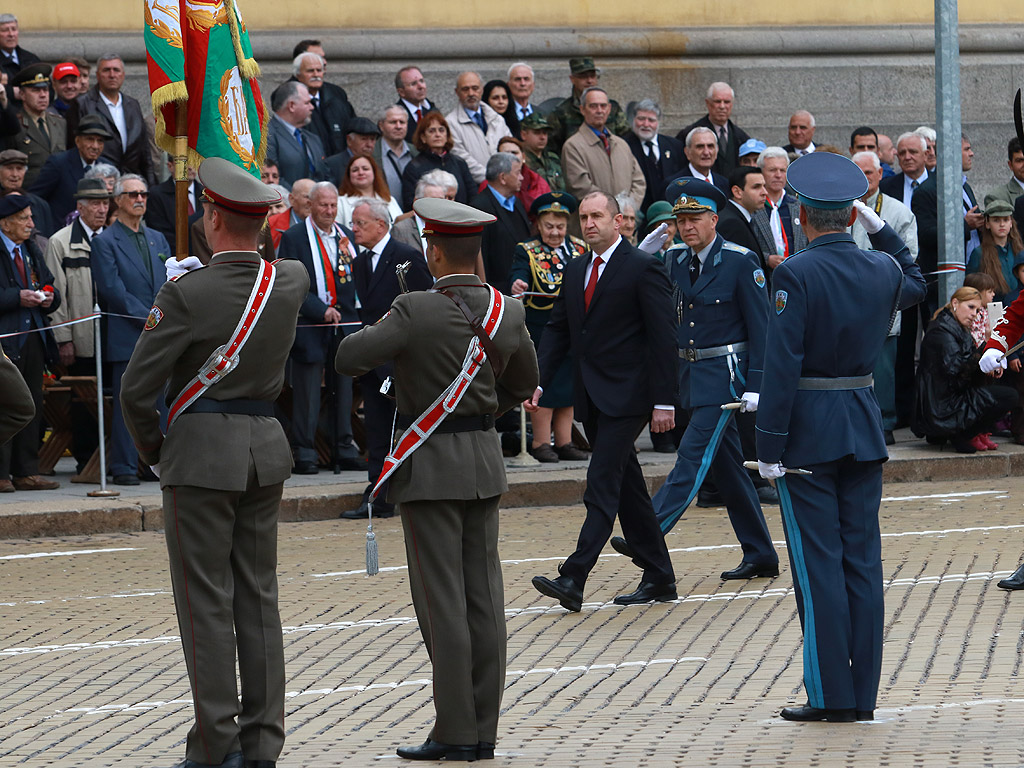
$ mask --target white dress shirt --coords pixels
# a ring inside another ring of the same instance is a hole
[[[641,139],[641,145],[643,146],[645,154],[651,157],[657,163],[660,159],[660,149],[658,137],[658,134],[654,134],[650,139]],[[650,147],[647,146],[650,141]]]
[[[911,206],[911,202],[914,191],[929,178],[929,174],[927,168],[923,168],[921,176],[916,179],[912,179],[904,173],[904,184],[902,201],[909,209]]]
[[[110,113],[114,123],[119,133],[123,152],[127,150],[127,129],[124,111],[124,97],[119,92],[117,103],[111,102],[101,90],[99,93],[102,100],[106,105]]]
[[[391,238],[390,233],[386,233],[378,243],[368,250],[372,252],[371,265],[371,274],[375,271],[384,250],[387,246]],[[360,250],[366,250],[365,248]]]
[[[706,176],[692,165],[692,163],[688,163],[688,167],[692,176],[698,178],[702,179],[708,182],[713,184],[712,172],[709,170]]]

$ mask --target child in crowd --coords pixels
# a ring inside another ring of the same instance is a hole
[[[979,231],[982,244],[973,250],[968,260],[966,270],[968,274],[982,272],[991,276],[996,281],[995,298],[1002,302],[1006,295],[1017,288],[1017,280],[1014,274],[1014,264],[1018,256],[1024,253],[1024,243],[1012,217],[1013,209],[1007,202],[997,200],[990,203],[985,213],[985,224]]]

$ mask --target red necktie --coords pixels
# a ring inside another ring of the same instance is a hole
[[[585,311],[589,311],[589,307],[597,285],[599,274],[599,268],[603,261],[602,257],[595,257],[588,282],[586,286],[584,295]]]
[[[608,135],[603,132],[600,136],[605,152],[610,156],[610,141]]]
[[[23,286],[27,288],[29,287],[24,262],[21,255],[20,246],[14,246],[14,263],[18,271]]]
[[[417,108],[415,116],[415,120],[418,124],[422,116],[422,110],[421,108]]]

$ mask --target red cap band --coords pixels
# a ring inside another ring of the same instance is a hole
[[[266,203],[254,203],[250,204],[229,200],[216,193],[207,186],[203,191],[203,196],[210,202],[236,214],[252,218],[263,218],[269,212],[270,204]]]

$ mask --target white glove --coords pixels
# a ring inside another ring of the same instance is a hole
[[[160,478],[160,470],[159,463],[155,465],[149,465],[149,468],[158,479]],[[189,258],[194,258],[193,256]]]
[[[868,234],[874,234],[882,230],[886,223],[871,209],[858,199],[853,201],[853,205],[857,212],[858,219]]]
[[[764,478],[770,480],[782,477],[785,473],[785,468],[779,463],[769,464],[758,460],[758,470],[760,475]]]
[[[668,226],[666,222],[662,222],[658,227],[645,237],[638,247],[640,250],[650,254],[654,254],[659,252],[668,238],[667,230]]]
[[[180,261],[175,258],[168,258],[165,263],[166,277],[168,281],[173,278],[204,266],[200,260],[194,256],[190,256]]]
[[[753,412],[757,411],[759,402],[759,394],[756,392],[744,392],[741,398],[740,412]]]
[[[1000,368],[1007,369],[1007,362],[1005,358],[999,359],[1004,355],[1001,351],[993,348],[985,351],[979,361],[979,365],[980,369],[983,373],[988,374],[993,372]]]

